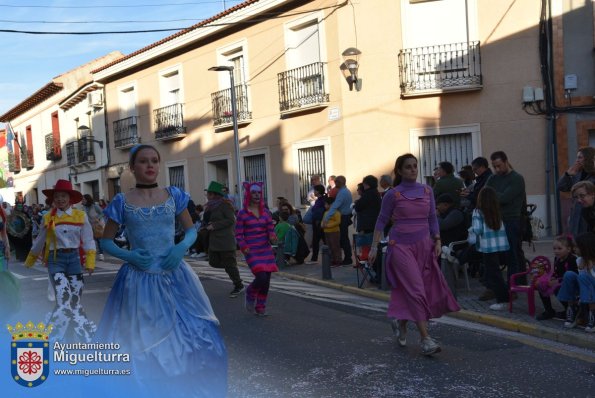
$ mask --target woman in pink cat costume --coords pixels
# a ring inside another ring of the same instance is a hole
[[[237,242],[255,278],[246,290],[245,305],[247,310],[259,316],[266,316],[266,305],[270,283],[271,273],[278,271],[271,244],[276,244],[277,240],[274,230],[272,216],[268,209],[264,208],[262,182],[244,183],[244,195],[243,208],[238,212],[235,233]]]

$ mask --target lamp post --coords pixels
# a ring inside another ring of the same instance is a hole
[[[235,88],[234,77],[233,73],[234,69],[234,66],[215,66],[208,69],[210,71],[220,72],[225,71],[229,72],[230,79],[231,101],[232,115],[234,138],[235,159],[236,165],[236,194],[238,195],[236,204],[241,204],[241,183],[240,179],[241,177],[240,154],[239,140],[237,108]]]

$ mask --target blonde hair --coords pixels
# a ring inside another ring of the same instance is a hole
[[[580,181],[573,185],[571,189],[571,193],[574,197],[576,191],[579,189],[584,188],[587,194],[594,194],[595,192],[595,184],[589,181]]]

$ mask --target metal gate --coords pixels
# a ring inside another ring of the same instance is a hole
[[[418,156],[419,162],[419,175],[424,183],[430,183],[433,179],[433,170],[441,161],[447,161],[453,164],[455,168],[455,172],[461,169],[465,165],[470,165],[473,159],[472,137],[471,133],[464,133],[460,134],[440,135],[419,137],[419,152]]]
[[[267,186],[266,163],[266,159],[264,154],[258,154],[260,155],[244,156],[244,172],[245,180],[249,182],[263,182],[264,195],[263,197],[266,204],[268,197]]]
[[[169,167],[169,177],[170,185],[178,187],[181,191],[186,191],[185,185],[184,170],[184,166],[175,166],[173,167]]]
[[[298,149],[298,175],[300,194],[300,204],[308,204],[307,200],[306,200],[308,192],[310,189],[310,177],[313,175],[320,175],[322,183],[326,182],[325,165],[325,159],[324,146],[317,146],[308,148]]]

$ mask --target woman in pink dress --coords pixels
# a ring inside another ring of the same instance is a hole
[[[418,175],[418,163],[414,155],[407,154],[397,157],[394,170],[395,177],[394,186],[383,198],[381,210],[375,228],[373,244],[368,261],[372,264],[375,260],[378,243],[383,236],[384,227],[391,220],[393,225],[390,229],[386,263],[386,276],[392,287],[387,316],[393,318],[392,327],[400,347],[406,346],[407,321],[415,322],[421,336],[422,355],[431,355],[441,351],[440,345],[428,333],[428,320],[460,309],[445,281],[438,263],[441,245],[433,192],[429,186],[416,182]]]

